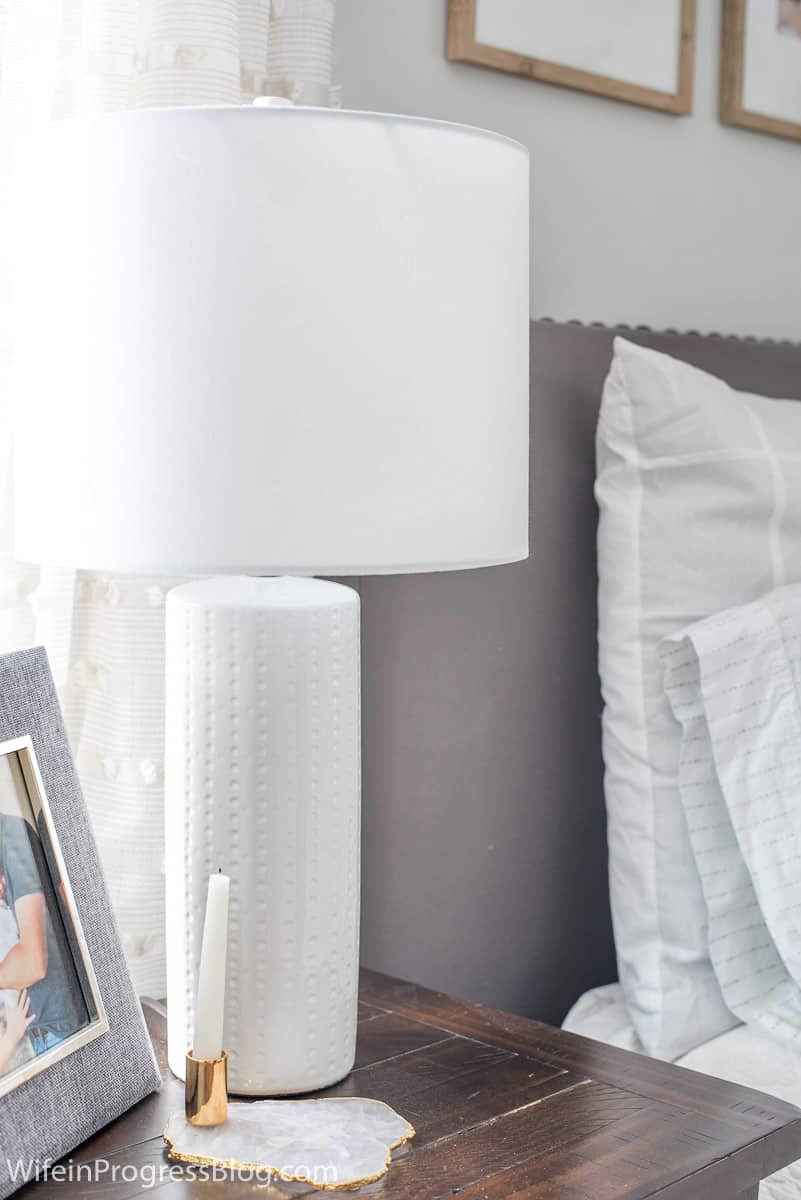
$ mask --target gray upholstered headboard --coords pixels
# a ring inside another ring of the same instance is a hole
[[[616,977],[608,906],[600,728],[601,701],[596,668],[596,590],[594,476],[594,431],[603,381],[610,362],[615,329],[537,322],[532,325],[532,555],[526,563],[466,573],[362,579],[364,680],[364,771],[363,962],[472,999],[556,1022],[583,990]],[[628,338],[666,351],[721,376],[736,388],[801,399],[801,346],[693,335],[621,330]]]

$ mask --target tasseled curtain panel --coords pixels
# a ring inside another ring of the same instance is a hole
[[[12,556],[11,463],[13,408],[13,289],[4,284],[14,236],[14,180],[16,160],[32,122],[87,112],[155,106],[249,102],[260,94],[283,95],[298,103],[326,106],[337,102],[331,83],[334,0],[0,0],[0,652],[38,643],[46,645],[60,692],[72,745],[136,987],[140,993],[165,994],[163,807],[164,707],[164,599],[175,578],[100,575],[61,567],[18,564]],[[64,403],[69,404],[69,380],[64,383]]]

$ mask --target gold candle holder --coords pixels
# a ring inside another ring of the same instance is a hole
[[[213,1060],[196,1058],[190,1050],[186,1055],[185,1113],[188,1123],[198,1126],[218,1126],[227,1120],[227,1072],[228,1054],[224,1049],[219,1059]]]

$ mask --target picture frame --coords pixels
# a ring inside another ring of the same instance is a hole
[[[725,124],[801,142],[801,0],[724,0],[721,69],[720,119]]]
[[[77,1028],[35,1054],[31,1031],[41,1029],[42,1006],[34,996],[52,970],[52,961],[44,981],[27,985],[21,994],[23,1008],[29,1009],[20,1023],[27,1026],[16,1046],[4,1047],[8,1031],[0,1035],[0,1098],[14,1091],[17,1087],[109,1030],[109,1023],[68,876],[31,738],[27,736],[0,742],[0,963],[5,961],[7,950],[21,947],[6,864],[10,858],[17,865],[24,856],[28,861],[23,864],[24,886],[42,885],[42,907],[53,909],[47,915],[51,923],[59,923],[66,945],[61,967],[75,968],[70,1007],[77,1010],[72,1019]],[[10,989],[0,989],[0,1029],[6,1021],[4,1014]],[[38,843],[42,880],[32,875],[38,865],[31,848]]]
[[[131,983],[46,656],[42,647],[0,656],[0,1200],[9,1195],[160,1086],[161,1080],[140,1004]]]
[[[586,0],[587,37],[576,38],[576,5],[565,5],[562,0],[537,0],[522,7],[513,0],[449,0],[447,54],[448,60],[470,63],[676,115],[686,115],[692,112],[696,25],[696,0],[663,0],[659,6],[643,5],[640,0],[612,0],[621,10],[617,17],[601,14],[596,0]],[[595,36],[600,18],[614,23],[615,39]]]

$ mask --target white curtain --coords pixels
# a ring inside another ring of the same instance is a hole
[[[284,95],[301,104],[330,105],[337,100],[330,83],[334,0],[0,0],[0,652],[38,643],[46,645],[62,699],[66,721],[134,981],[140,993],[163,995],[165,987],[163,814],[164,598],[176,579],[107,575],[15,563],[12,552],[11,457],[13,399],[8,388],[13,349],[8,331],[14,303],[8,267],[14,236],[11,201],[17,153],[32,122],[94,111],[148,106],[247,102],[262,94]]]

